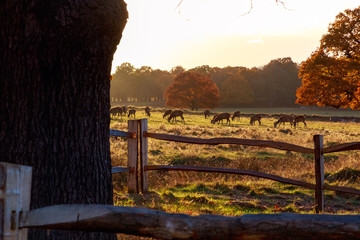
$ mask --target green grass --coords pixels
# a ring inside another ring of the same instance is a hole
[[[184,213],[193,215],[204,214],[215,214],[233,216],[248,213],[265,213],[286,212],[313,213],[314,197],[313,190],[252,177],[228,174],[183,172],[150,171],[149,176],[150,194],[146,195],[128,194],[126,187],[126,174],[114,174],[113,178],[114,186],[114,201],[116,205],[145,207],[175,213]],[[240,169],[246,169],[273,174],[288,178],[314,183],[314,170],[313,155],[296,153],[267,148],[232,145],[225,144],[212,146],[204,145],[194,145],[149,139],[149,164],[181,166],[205,166]],[[230,126],[225,124],[211,124],[209,119],[205,119],[200,111],[185,111],[185,122],[168,123],[162,116],[163,109],[154,109],[148,121],[149,132],[162,133],[201,138],[230,137],[249,139],[268,140],[286,142],[306,147],[313,148],[313,135],[319,134],[324,136],[324,146],[328,147],[342,143],[359,141],[360,132],[358,123],[337,123],[307,120],[307,128],[301,126],[295,129],[288,125],[274,128],[273,123],[276,119],[271,116],[262,119],[262,125],[249,126],[249,117],[244,117],[231,122]],[[360,152],[355,151],[325,154],[325,180],[329,184],[359,188]],[[348,214],[360,214],[360,197],[356,196],[325,191],[325,213]],[[110,142],[113,166],[127,166],[127,141],[111,137]],[[127,131],[127,117],[111,119],[111,128]],[[144,112],[138,107],[137,118],[145,118]],[[359,112],[343,111],[341,113],[357,114]],[[262,109],[253,110],[254,112],[263,113]]]

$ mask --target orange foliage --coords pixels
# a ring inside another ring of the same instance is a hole
[[[353,10],[347,10],[336,17],[336,21],[329,26],[328,33],[323,36],[321,40],[321,46],[304,62],[300,66],[299,77],[302,78],[302,86],[297,89],[297,98],[296,103],[304,105],[308,105],[329,106],[337,108],[345,108],[360,109],[360,33],[360,24],[360,7]]]
[[[169,86],[164,95],[166,101],[165,105],[169,107],[180,108],[189,108],[193,110],[201,108],[214,108],[217,106],[219,99],[219,90],[215,83],[208,76],[194,72],[188,72],[183,72],[176,76],[172,84]]]

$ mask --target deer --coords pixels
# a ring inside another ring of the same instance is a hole
[[[128,112],[128,116],[129,118],[132,114],[135,119],[135,116],[136,110],[134,109],[130,109]]]
[[[185,121],[183,115],[183,111],[179,110],[176,110],[172,111],[168,119],[169,124],[172,119],[174,119],[172,120],[176,122],[176,117],[181,117],[181,118],[184,122],[185,124]]]
[[[118,115],[122,116],[122,107],[118,106],[114,107],[110,109],[110,114],[114,116],[120,116]]]
[[[234,121],[234,120],[237,116],[240,120],[240,111],[235,111],[232,117],[232,121]]]
[[[259,125],[261,125],[261,121],[260,121],[262,117],[260,116],[262,115],[256,114],[252,116],[250,120],[250,125],[255,125],[255,122],[258,121]]]
[[[215,115],[213,119],[211,121],[212,124],[216,124],[215,123],[223,120],[226,119],[228,124],[230,125],[230,118],[231,114],[227,113],[222,113]]]
[[[163,118],[167,117],[166,116],[171,114],[172,110],[166,110],[164,113]]]
[[[210,110],[205,110],[204,113],[205,119],[208,119],[206,118],[210,116]]]
[[[304,126],[307,127],[305,120],[305,117],[303,116],[297,116],[294,118],[294,122],[293,123],[295,128],[296,128],[296,124],[302,122],[303,122]]]
[[[150,107],[146,107],[145,109],[145,113],[149,118],[150,116]]]
[[[274,126],[275,128],[282,123],[284,126],[285,124],[285,122],[289,122],[292,127],[293,125],[294,119],[293,117],[288,115],[283,115],[285,116],[281,116],[274,124]]]
[[[122,112],[125,116],[127,113],[127,107],[126,106],[122,106]]]

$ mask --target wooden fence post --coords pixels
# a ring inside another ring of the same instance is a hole
[[[314,147],[315,169],[315,178],[316,182],[315,193],[315,212],[318,213],[322,212],[324,207],[324,156],[322,152],[323,148],[323,136],[321,135],[314,135],[313,140],[314,138]]]
[[[148,131],[148,123],[147,119],[141,119],[140,122],[140,171],[141,187],[141,191],[144,195],[144,193],[148,193],[148,171],[143,170],[147,164],[148,166],[148,138],[143,133]]]
[[[128,120],[128,132],[132,133],[132,137],[127,139],[128,145],[128,159],[127,166],[129,170],[127,176],[128,189],[128,193],[139,193],[138,184],[138,120]]]
[[[2,162],[0,162],[0,212],[1,216],[0,221],[0,240],[27,240],[27,229],[19,229],[19,224],[20,216],[23,212],[28,211],[30,206],[31,193],[32,167],[18,165]]]

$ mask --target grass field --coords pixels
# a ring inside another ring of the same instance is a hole
[[[149,175],[151,193],[147,195],[133,195],[127,194],[125,174],[114,174],[113,178],[114,186],[114,199],[115,205],[145,207],[173,213],[183,213],[192,215],[205,214],[212,214],[232,216],[248,213],[272,213],[281,212],[314,213],[314,191],[304,188],[252,177],[227,174],[153,171]],[[194,145],[149,139],[149,164],[189,166],[205,166],[253,170],[277,175],[288,178],[314,183],[314,164],[312,155],[296,153],[267,148],[227,145],[210,146],[206,145]],[[202,138],[229,137],[287,142],[306,147],[313,148],[313,135],[320,134],[324,136],[324,147],[331,146],[340,143],[360,141],[360,123],[352,123],[313,121],[307,120],[307,129],[301,124],[295,129],[287,125],[276,128],[272,125],[276,119],[270,116],[262,119],[262,125],[250,126],[248,117],[242,117],[231,122],[230,126],[225,124],[211,124],[209,119],[205,119],[200,112],[185,112],[185,123],[179,121],[171,124],[162,118],[163,109],[153,109],[152,114],[148,121],[149,132],[163,133]],[[325,155],[325,178],[327,184],[360,188],[360,151],[348,151]],[[360,196],[343,194],[329,191],[325,191],[325,213],[336,214],[360,214]],[[111,138],[112,166],[126,166],[127,152],[127,143],[123,140]],[[127,131],[127,117],[112,119],[110,128]],[[144,111],[138,107],[137,118],[145,118]],[[263,113],[259,108],[255,113]]]

